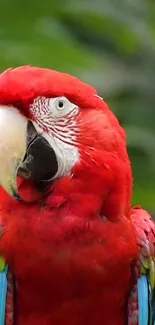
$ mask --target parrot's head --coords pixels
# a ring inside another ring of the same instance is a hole
[[[95,89],[70,75],[47,69],[26,66],[13,69],[8,69],[0,75],[0,184],[9,195],[26,203],[28,190],[23,197],[18,186],[22,178],[29,187],[32,183],[42,196],[50,196],[49,205],[55,195],[46,193],[56,193],[60,203],[70,199],[70,204],[78,204],[80,208],[89,212],[100,213],[109,218],[114,218],[128,210],[130,203],[132,181],[130,164],[126,149],[125,135],[116,118],[103,100],[97,94]]]

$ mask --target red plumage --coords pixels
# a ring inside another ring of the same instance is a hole
[[[132,275],[132,268],[138,257],[138,247],[135,233],[130,214],[130,205],[132,182],[130,162],[127,154],[124,133],[117,120],[104,102],[96,96],[96,90],[71,76],[50,70],[27,67],[22,67],[17,69],[4,72],[0,77],[0,104],[14,105],[25,115],[35,120],[29,110],[29,106],[37,96],[53,97],[58,96],[65,96],[80,107],[80,112],[75,119],[80,131],[77,136],[76,143],[79,152],[80,158],[71,171],[71,175],[63,177],[53,182],[48,192],[43,194],[29,181],[19,179],[19,191],[22,196],[31,202],[29,204],[16,201],[0,188],[0,199],[1,221],[3,225],[3,235],[0,241],[0,252],[5,258],[17,282],[15,300],[15,325],[85,325],[125,325],[127,318],[127,303],[130,289],[133,282]]]

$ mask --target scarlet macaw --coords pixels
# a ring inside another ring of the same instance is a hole
[[[98,95],[95,89],[70,75],[47,69],[26,66],[8,70],[0,75],[0,220],[1,230],[0,247],[1,263],[0,312],[2,325],[4,320],[4,309],[6,325],[120,325],[153,325],[153,312],[155,277],[155,225],[149,214],[138,206],[131,209],[132,177],[130,162],[126,148],[125,132],[107,105]]]

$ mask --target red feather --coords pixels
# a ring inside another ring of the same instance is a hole
[[[33,205],[22,205],[4,194],[1,203],[1,212],[5,226],[0,245],[0,249],[9,264],[18,284],[16,296],[16,317],[15,325],[35,325],[52,324],[59,325],[63,323],[84,325],[85,323],[92,324],[123,325],[127,316],[126,306],[131,279],[131,263],[137,256],[137,245],[130,220],[122,216],[114,222],[100,216],[96,211],[89,215],[84,215],[84,209],[78,209],[76,205],[82,206],[85,198],[79,193],[79,199],[70,201],[66,196],[66,201],[62,200],[62,204],[57,204],[57,198],[63,196],[59,189],[53,195],[52,206],[45,200]]]
[[[131,272],[131,266],[138,257],[138,248],[132,222],[129,217],[132,182],[131,168],[126,149],[124,132],[104,101],[95,96],[96,92],[93,88],[68,75],[45,69],[26,67],[6,71],[0,75],[0,104],[15,105],[24,115],[29,116],[29,105],[35,97],[40,96],[52,97],[57,96],[65,96],[79,106],[80,110],[77,120],[80,130],[76,144],[79,151],[80,159],[71,172],[71,176],[67,176],[53,182],[49,192],[43,196],[30,182],[19,180],[19,191],[22,196],[32,202],[27,204],[15,201],[0,189],[0,208],[3,227],[3,235],[0,242],[0,252],[5,258],[17,281],[15,308],[15,325],[60,325],[64,324],[73,325],[104,325],[125,325],[127,318],[127,302],[132,279]]]

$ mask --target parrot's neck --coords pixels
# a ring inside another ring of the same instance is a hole
[[[1,213],[3,228],[3,235],[0,242],[0,254],[4,256],[16,280],[15,307],[15,325],[66,325],[83,325],[87,324],[92,325],[124,325],[126,316],[126,304],[131,275],[131,260],[137,256],[137,245],[131,223],[126,217],[118,218],[116,222],[111,222],[98,211],[103,202],[97,191],[89,184],[85,188],[85,192],[81,192],[81,187],[73,186],[69,178],[64,178],[53,187],[47,196],[36,202],[26,204],[14,200],[3,192],[1,196]],[[22,193],[27,195],[32,191],[23,184]]]

